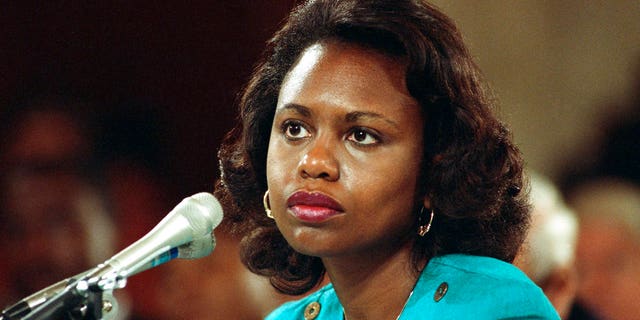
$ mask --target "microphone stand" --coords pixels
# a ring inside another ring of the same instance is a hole
[[[128,277],[176,258],[198,258],[208,255],[216,245],[212,230],[222,221],[222,207],[213,195],[203,192],[184,199],[148,233],[137,241],[94,269],[80,275],[78,279],[64,280],[31,295],[0,313],[0,320],[44,320],[64,316],[68,319],[107,319],[117,314],[117,304],[105,298],[105,294],[111,295],[114,289],[124,288]]]
[[[117,301],[111,292],[115,289],[120,289],[126,286],[127,277],[177,258],[180,254],[180,247],[167,250],[163,248],[129,268],[125,269],[111,269],[107,262],[98,266],[75,277],[64,280],[33,294],[12,306],[2,311],[0,315],[0,320],[49,320],[53,317],[75,320],[90,320],[113,319],[117,314]],[[202,248],[212,247],[215,241],[212,235],[191,241],[183,250],[202,250]],[[32,308],[28,301],[38,304]],[[58,292],[50,293],[50,290],[55,290],[61,288]],[[206,254],[212,250],[205,250]]]
[[[34,309],[22,318],[4,317],[3,320],[11,320],[15,319],[28,320],[47,320],[62,317],[65,319],[78,320],[82,319],[91,320],[97,320],[106,319],[113,317],[117,314],[115,299],[112,295],[112,290],[117,289],[124,288],[126,284],[126,279],[113,272],[99,277],[87,277],[76,281],[67,286],[65,289]]]

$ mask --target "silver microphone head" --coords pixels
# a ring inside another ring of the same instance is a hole
[[[147,263],[162,254],[173,248],[178,248],[178,252],[183,251],[183,255],[194,258],[204,256],[211,252],[215,243],[212,235],[213,229],[221,223],[223,217],[222,208],[217,199],[210,193],[202,192],[186,198],[182,201],[148,233],[133,244],[114,256],[105,263],[106,268],[100,268],[105,272],[117,271],[121,276],[126,277],[149,268]]]

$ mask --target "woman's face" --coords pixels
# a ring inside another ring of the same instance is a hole
[[[267,175],[270,205],[279,229],[293,248],[301,253],[314,256],[327,257],[378,252],[387,248],[391,252],[407,241],[412,232],[416,216],[415,208],[424,200],[416,195],[418,175],[423,151],[423,117],[416,101],[411,97],[406,88],[404,63],[371,50],[348,44],[330,42],[312,45],[303,52],[299,60],[288,73],[282,85],[272,128],[267,159]]]

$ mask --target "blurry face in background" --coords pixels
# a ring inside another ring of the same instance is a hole
[[[640,306],[638,298],[640,297],[640,242],[624,226],[617,224],[606,217],[591,217],[581,220],[577,253],[577,263],[579,280],[578,299],[582,301],[588,306],[606,319],[640,319]]]
[[[31,114],[16,126],[3,156],[3,161],[8,165],[3,173],[2,189],[4,193],[2,201],[2,233],[5,270],[15,294],[26,294],[34,292],[56,281],[82,271],[88,264],[85,255],[83,228],[76,212],[75,194],[82,184],[82,177],[78,167],[79,162],[85,152],[86,146],[84,138],[72,119],[61,113],[43,111]]]

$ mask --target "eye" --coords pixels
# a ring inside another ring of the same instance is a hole
[[[282,124],[281,129],[286,138],[290,140],[299,140],[310,136],[310,133],[302,122],[293,120],[287,120]]]
[[[377,135],[373,133],[366,129],[360,128],[354,128],[350,133],[347,138],[347,140],[351,141],[358,144],[367,146],[379,143],[380,141]]]

